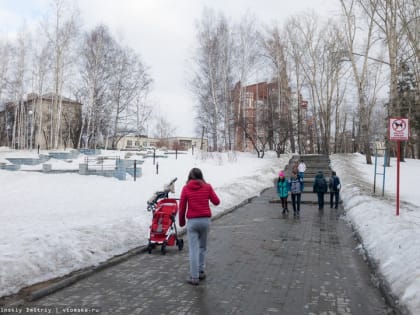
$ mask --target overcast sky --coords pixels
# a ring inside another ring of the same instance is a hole
[[[187,69],[193,53],[195,34],[194,26],[196,21],[201,18],[202,11],[205,6],[224,13],[231,21],[237,22],[248,12],[252,13],[260,22],[269,23],[276,23],[281,27],[288,17],[313,9],[319,14],[324,15],[332,14],[338,4],[338,0],[219,0],[76,0],[80,10],[83,25],[85,29],[90,29],[100,23],[106,24],[117,37],[140,53],[143,61],[150,69],[149,71],[154,81],[153,90],[150,96],[151,102],[172,122],[178,136],[193,136],[194,129],[193,98],[187,86]],[[37,23],[45,13],[48,0],[0,0],[0,34],[11,34],[21,28],[24,21],[29,25]]]

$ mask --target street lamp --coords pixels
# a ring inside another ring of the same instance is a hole
[[[31,110],[28,111],[29,116],[30,128],[30,150],[32,150],[32,145],[33,129],[33,111]]]
[[[9,134],[11,127],[10,125],[7,125],[6,129],[7,131],[7,139],[8,147],[10,147],[10,138]]]
[[[355,138],[352,138],[352,153],[355,153]]]

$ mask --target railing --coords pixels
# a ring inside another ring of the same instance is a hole
[[[99,171],[108,170],[115,170],[117,167],[117,162],[118,164],[120,162],[120,158],[115,156],[99,156],[94,158],[86,156],[84,160],[88,170],[101,170]]]

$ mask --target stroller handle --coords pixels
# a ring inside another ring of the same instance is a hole
[[[149,211],[153,211],[156,204],[158,200],[164,198],[168,198],[169,191],[170,192],[174,193],[174,184],[177,180],[177,177],[175,177],[166,185],[164,187],[163,191],[159,191],[155,192],[153,196],[147,201],[147,210]]]

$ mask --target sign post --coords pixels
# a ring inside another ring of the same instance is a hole
[[[401,141],[407,141],[409,136],[409,122],[407,118],[390,118],[389,123],[389,137],[391,141],[397,141],[397,176],[396,199],[396,215],[399,216],[400,192],[399,194],[400,182],[400,163],[401,145]]]

